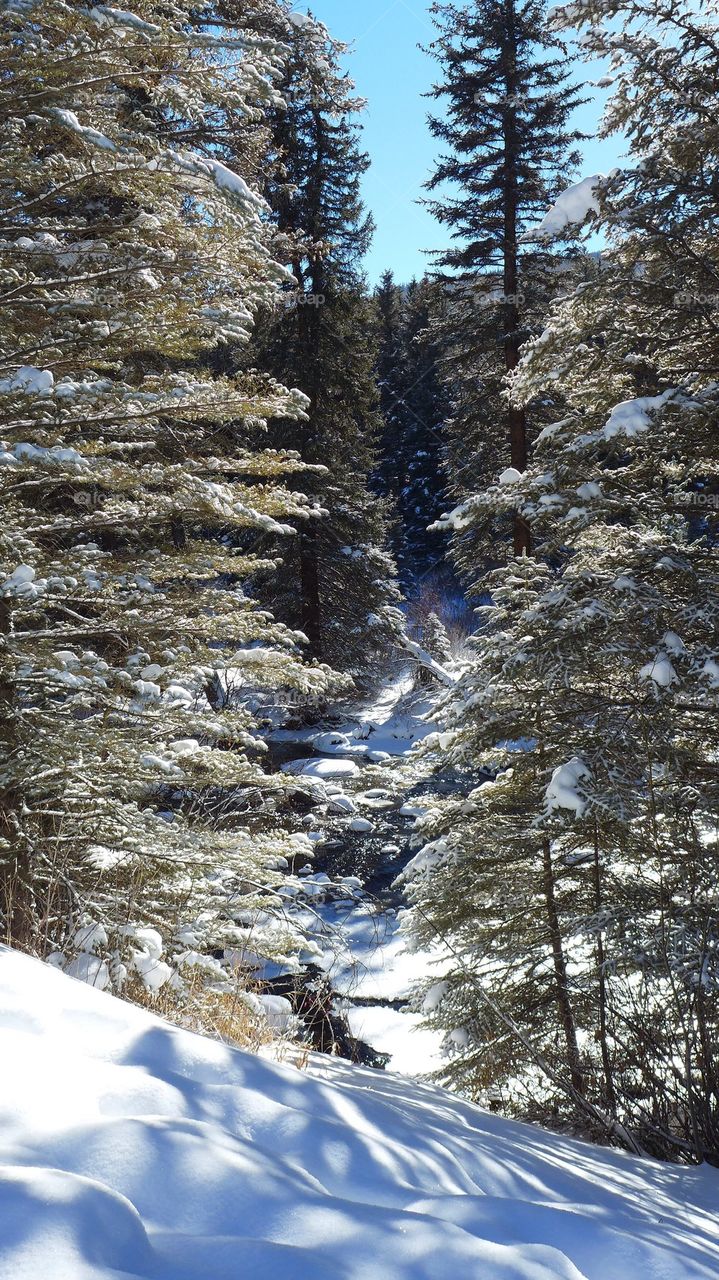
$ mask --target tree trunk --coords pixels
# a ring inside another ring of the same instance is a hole
[[[305,269],[299,260],[292,264],[300,289],[306,296],[308,291],[315,305],[300,305],[298,320],[299,332],[299,349],[306,361],[305,378],[303,387],[310,399],[309,422],[306,429],[302,452],[304,459],[313,462],[320,461],[315,455],[319,432],[317,423],[322,393],[321,365],[322,347],[322,321],[318,301],[325,291],[325,273],[320,253],[312,253]],[[302,629],[309,641],[311,656],[316,659],[320,658],[323,645],[323,622],[320,583],[320,559],[316,528],[312,526],[299,534],[301,617]],[[324,130],[321,112],[313,111],[316,150],[313,180],[308,183],[307,198],[317,223],[310,228],[314,242],[321,241],[319,213],[323,190]]]
[[[4,921],[6,942],[10,945],[22,946],[28,943],[32,933],[32,896],[30,882],[30,856],[19,820],[22,798],[12,777],[13,759],[18,747],[15,719],[15,691],[9,668],[8,642],[12,629],[11,607],[4,599],[0,604],[0,658],[2,665],[0,672],[0,743],[6,780],[0,791],[0,838],[6,846],[1,855],[0,872],[0,908]]]
[[[554,875],[549,840],[544,840],[543,845],[543,884],[547,915],[547,921],[552,952],[555,978],[555,997],[563,1028],[567,1054],[567,1060],[572,1086],[578,1094],[584,1095],[584,1082],[580,1058],[575,1020],[569,995],[567,971],[555,892]]]
[[[321,657],[322,643],[322,616],[319,574],[319,561],[314,534],[300,533],[300,573],[302,630],[309,640],[312,657],[317,658]]]
[[[521,342],[521,331],[519,305],[518,222],[518,179],[519,147],[516,120],[517,69],[516,65],[517,47],[515,24],[515,0],[506,0],[505,9],[507,41],[504,53],[506,102],[504,113],[504,234],[503,238],[505,339],[504,343],[505,371],[510,374],[518,365]],[[511,464],[520,474],[526,471],[528,460],[526,415],[522,408],[511,406],[508,413],[511,459]],[[532,549],[531,532],[528,523],[517,513],[514,518],[514,548],[516,556],[529,555]]]
[[[605,1089],[607,1100],[613,1114],[616,1114],[617,1099],[614,1083],[613,1066],[608,1041],[608,1010],[605,965],[606,960],[602,928],[598,927],[596,945],[599,1007],[599,1025],[600,1045],[605,1081]],[[595,911],[599,916],[603,903],[598,827],[595,821],[594,844],[594,883]]]

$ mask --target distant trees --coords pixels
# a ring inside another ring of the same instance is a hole
[[[360,183],[369,161],[360,148],[356,112],[361,106],[339,64],[341,47],[319,22],[289,14],[284,38],[292,50],[281,86],[286,103],[274,113],[266,193],[276,229],[276,248],[295,280],[265,315],[250,357],[289,385],[299,387],[309,400],[308,414],[291,429],[285,421],[275,425],[271,437],[281,448],[293,447],[315,471],[302,473],[297,482],[310,499],[311,513],[292,548],[282,548],[283,567],[262,587],[280,617],[306,634],[312,654],[364,680],[399,624],[394,566],[387,550],[387,517],[385,507],[370,490],[369,478],[375,467],[381,422],[374,372],[376,353],[372,309],[360,271],[374,227],[361,202]]]
[[[442,350],[436,326],[431,327],[441,303],[441,292],[427,278],[402,286],[395,283],[391,271],[385,273],[374,295],[378,321],[378,349],[377,374],[384,427],[380,445],[380,463],[374,479],[381,493],[390,499],[394,513],[393,548],[404,590],[412,597],[422,579],[433,572],[441,576],[445,569],[446,537],[432,528],[446,509],[447,499],[443,462],[445,421],[449,408],[449,397],[441,376]]]
[[[434,1022],[448,1031],[448,1078],[472,1094],[495,1089],[508,1109],[581,1126],[670,1158],[719,1159],[718,969],[719,788],[713,730],[719,695],[717,525],[718,484],[715,297],[706,282],[717,278],[715,180],[719,137],[710,101],[718,75],[716,31],[690,4],[617,3],[566,11],[565,19],[579,24],[589,53],[610,55],[614,90],[604,128],[626,130],[634,163],[596,188],[607,242],[599,271],[552,308],[542,335],[526,346],[510,382],[511,404],[528,408],[558,398],[562,414],[543,429],[525,475],[486,485],[474,502],[488,516],[514,511],[534,530],[542,558],[521,555],[486,580],[492,596],[464,673],[445,703],[447,759],[473,772],[477,782],[467,794],[433,810],[423,826],[430,843],[410,870],[418,936],[448,940],[453,958],[428,1004]]]
[[[2,30],[0,241],[1,563],[0,914],[4,939],[57,958],[79,976],[120,990],[130,970],[153,990],[196,963],[217,970],[209,955],[246,935],[247,886],[273,880],[286,839],[214,831],[212,796],[245,785],[270,786],[253,757],[257,747],[249,711],[224,707],[226,682],[256,691],[284,686],[319,695],[331,685],[329,670],[302,665],[295,636],[254,607],[241,586],[258,568],[256,555],[233,552],[225,538],[240,531],[292,539],[292,522],[306,514],[307,500],[286,490],[283,477],[300,462],[256,443],[263,420],[304,417],[308,401],[267,376],[214,377],[202,367],[217,345],[246,342],[256,308],[270,305],[287,273],[272,258],[263,199],[244,177],[224,164],[223,130],[260,117],[276,94],[283,49],[272,39],[247,38],[240,30],[193,29],[188,10],[139,2],[132,12],[30,2],[5,8]]]

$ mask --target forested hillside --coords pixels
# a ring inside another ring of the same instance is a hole
[[[439,0],[427,8],[425,97],[434,156],[421,197],[439,232],[415,278],[367,272],[376,216],[366,204],[365,102],[352,81],[353,52],[320,19],[281,0],[133,0],[129,10],[65,0],[3,0],[0,93],[0,943],[189,1029],[265,1055],[324,1053],[406,1076],[402,1106],[421,1076],[497,1114],[612,1147],[648,1161],[719,1165],[719,329],[717,0],[585,0],[548,11],[540,0]],[[496,1276],[599,1276],[568,1253],[567,1270],[526,1260]],[[608,174],[585,171],[588,136],[623,154]],[[385,1276],[448,1276],[387,1257]],[[0,1277],[40,1275],[4,1259],[0,1211]],[[713,1275],[709,1254],[668,1275]],[[467,1275],[495,1276],[470,1249]]]

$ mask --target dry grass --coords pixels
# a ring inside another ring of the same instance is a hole
[[[239,975],[232,991],[214,991],[206,986],[200,973],[194,973],[185,982],[183,990],[178,991],[167,985],[154,995],[148,991],[139,979],[133,976],[128,981],[124,994],[126,998],[184,1029],[202,1034],[226,1044],[254,1052],[273,1042],[274,1037],[265,1019],[254,1010],[245,995],[251,985],[244,975]]]

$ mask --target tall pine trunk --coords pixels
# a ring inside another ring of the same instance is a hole
[[[544,840],[542,848],[543,858],[543,885],[548,931],[552,954],[555,983],[555,998],[563,1029],[571,1083],[576,1092],[583,1096],[585,1088],[579,1050],[576,1023],[570,998],[566,960],[556,898],[554,874],[549,840]]]
[[[9,945],[22,946],[29,941],[32,930],[32,903],[29,887],[30,878],[29,853],[19,820],[22,798],[12,780],[13,758],[17,754],[18,744],[15,723],[15,690],[6,665],[9,660],[7,650],[12,628],[11,607],[6,599],[0,602],[0,635],[3,651],[3,669],[0,673],[0,744],[6,776],[0,789],[0,837],[3,847],[1,856],[0,907],[4,921],[5,940]]]
[[[504,76],[506,97],[503,134],[504,154],[504,227],[503,248],[504,266],[503,275],[505,330],[504,351],[506,372],[510,373],[518,366],[521,343],[521,331],[519,307],[518,227],[519,215],[518,170],[520,148],[516,117],[516,101],[518,89],[515,0],[506,0],[505,11],[507,39],[504,51]],[[526,469],[528,460],[526,415],[522,408],[511,406],[508,412],[508,420],[512,467],[522,474]],[[531,554],[531,533],[528,523],[517,513],[514,518],[514,550],[516,555]]]
[[[323,625],[320,580],[320,557],[316,522],[312,521],[309,528],[302,530],[299,536],[299,582],[302,629],[308,640],[311,655],[317,659],[322,651]],[[303,457],[310,457],[314,444],[313,415],[317,413],[318,399],[321,393],[321,324],[318,305],[302,305],[298,319],[299,333],[299,349],[307,356],[307,372],[305,388],[310,400],[310,420],[303,438]],[[294,271],[301,289],[305,292],[308,282],[310,287],[310,297],[317,299],[323,295],[324,283],[321,262],[314,258],[306,275],[299,261],[294,264]],[[322,157],[318,153],[318,165]]]
[[[606,1097],[613,1114],[616,1114],[617,1099],[614,1081],[614,1073],[608,1039],[608,1006],[606,972],[606,958],[603,931],[598,918],[596,948],[599,1013],[599,1029],[600,1047],[604,1072]],[[593,864],[594,882],[594,904],[597,917],[599,917],[603,905],[602,882],[598,825],[595,820],[594,833],[594,860]]]

